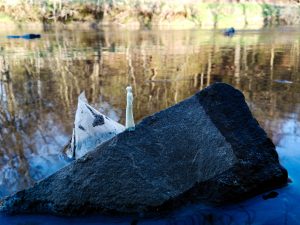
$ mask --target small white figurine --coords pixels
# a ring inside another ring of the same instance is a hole
[[[135,125],[133,115],[133,99],[132,88],[133,87],[129,86],[126,88],[127,94],[127,98],[126,115],[126,124],[125,126],[127,130],[131,131],[135,130]]]

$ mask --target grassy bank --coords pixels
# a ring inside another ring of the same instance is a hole
[[[25,0],[16,0],[12,1],[6,0],[0,0],[0,22],[5,23],[26,23],[30,22],[53,23],[60,22],[65,23],[74,22],[85,22],[97,24],[116,24],[122,26],[135,28],[156,26],[160,28],[172,27],[183,28],[191,28],[195,27],[206,28],[223,28],[233,26],[240,29],[245,28],[260,28],[267,25],[288,24],[300,24],[300,4],[289,2],[277,4],[255,2],[233,3],[225,3],[207,2],[186,0],[182,1],[177,0],[173,1],[145,0],[121,0],[117,1],[109,0],[79,1],[73,1],[47,0],[43,1]]]

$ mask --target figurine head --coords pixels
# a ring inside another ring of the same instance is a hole
[[[132,92],[132,88],[133,87],[129,86],[127,87],[126,88],[127,93],[128,92]]]

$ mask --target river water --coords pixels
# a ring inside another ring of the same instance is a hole
[[[300,27],[281,27],[258,30],[238,31],[234,37],[224,37],[221,31],[189,30],[144,30],[134,31],[105,27],[100,30],[56,27],[44,30],[28,28],[7,31],[0,30],[0,198],[29,187],[35,182],[48,176],[67,164],[61,152],[71,135],[78,96],[83,90],[92,105],[115,120],[124,124],[126,100],[126,85],[132,85],[134,95],[134,114],[136,121],[176,103],[215,82],[226,82],[241,90],[244,94],[250,109],[276,145],[282,163],[288,170],[292,183],[280,190],[277,198],[264,201],[260,196],[236,205],[214,209],[201,205],[191,205],[161,218],[141,220],[141,224],[238,224],[297,224],[300,218],[300,207],[296,204],[300,199],[299,185],[300,171]],[[5,217],[0,215],[0,224],[68,224],[72,223],[85,224],[128,224],[133,218],[116,218],[96,217],[67,219],[58,217],[30,216]],[[6,35],[18,35],[26,33],[42,33],[41,39],[30,40],[18,39],[7,39]]]

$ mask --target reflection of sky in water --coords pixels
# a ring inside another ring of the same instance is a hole
[[[57,149],[64,145],[70,138],[65,134],[61,133],[61,130],[55,125],[50,125],[54,122],[48,119],[49,125],[48,127],[52,128],[50,132],[56,135],[52,137],[43,136],[45,135],[39,130],[36,131],[32,140],[31,141],[35,146],[34,148],[38,151],[33,153],[28,151],[27,159],[29,163],[30,167],[30,171],[31,177],[35,180],[39,180],[51,174],[66,164],[61,155],[57,153]]]
[[[16,191],[22,189],[24,185],[31,185],[35,181],[37,181],[51,174],[67,164],[63,157],[56,151],[67,142],[69,137],[64,133],[62,133],[60,127],[54,124],[50,117],[45,121],[47,122],[46,127],[51,128],[45,132],[40,129],[36,129],[30,137],[29,137],[24,134],[23,138],[24,144],[24,155],[19,155],[16,153],[9,157],[5,155],[1,164],[4,165],[0,171],[2,175],[0,178],[1,195],[4,196]],[[24,169],[30,179],[19,182],[23,179],[21,176]],[[23,168],[24,160],[26,160],[28,168]]]
[[[290,156],[292,157],[296,157],[300,156],[300,121],[296,118],[300,116],[296,114],[292,114],[289,119],[286,120],[282,129],[282,137],[279,143],[278,144],[277,151],[282,154],[286,157]]]
[[[214,209],[200,205],[190,205],[165,217],[152,220],[144,220],[139,224],[286,224],[298,224],[300,208],[297,203],[300,198],[299,184],[300,172],[300,121],[299,93],[300,87],[300,47],[297,34],[284,35],[275,31],[271,33],[265,32],[241,33],[229,39],[212,32],[193,31],[155,32],[148,31],[115,33],[115,31],[81,32],[57,31],[43,34],[43,39],[28,42],[23,40],[12,41],[2,39],[4,56],[0,54],[0,150],[0,197],[31,186],[34,182],[51,174],[67,163],[61,155],[61,150],[70,138],[78,94],[85,90],[90,103],[114,120],[124,123],[125,87],[129,84],[133,85],[135,97],[134,113],[137,120],[167,107],[193,94],[197,91],[214,82],[221,81],[229,83],[242,90],[254,115],[276,144],[282,164],[286,167],[293,182],[286,187],[278,190],[279,196],[274,199],[264,200],[259,196],[236,205]],[[95,217],[70,219],[46,216],[24,216],[8,217],[0,216],[0,224],[68,224],[72,223],[81,224],[128,224],[131,218],[117,218]],[[8,80],[7,73],[12,79]],[[293,82],[280,82],[286,80]]]

